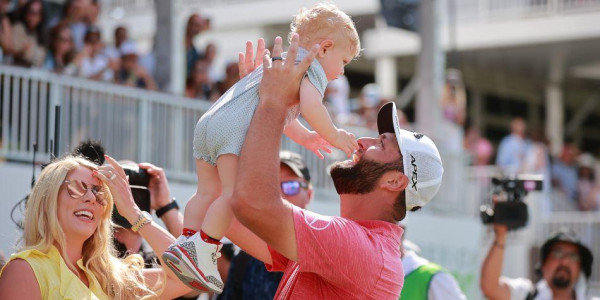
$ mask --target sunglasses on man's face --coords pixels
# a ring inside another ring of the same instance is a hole
[[[106,195],[103,187],[95,185],[88,184],[80,180],[66,180],[62,183],[67,184],[67,191],[70,196],[74,199],[78,199],[82,197],[90,190],[95,197],[98,203],[105,206],[105,197]]]
[[[308,188],[308,184],[305,182],[295,180],[291,180],[289,181],[284,181],[280,183],[282,193],[287,196],[292,196],[297,195],[300,191],[301,188]]]
[[[550,257],[556,260],[560,260],[564,258],[565,258],[569,261],[575,263],[579,263],[580,259],[580,257],[579,253],[565,251],[561,249],[555,249],[550,252]]]

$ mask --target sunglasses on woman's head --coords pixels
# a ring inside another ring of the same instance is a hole
[[[80,180],[73,179],[75,180],[65,180],[63,183],[67,184],[67,191],[70,196],[74,199],[78,199],[82,197],[86,194],[89,189],[95,197],[99,204],[104,205],[105,203],[105,192],[103,187],[95,185],[88,184]]]
[[[305,182],[295,180],[291,180],[289,181],[284,181],[280,183],[282,193],[285,195],[289,196],[293,196],[299,193],[301,188],[308,188],[308,184]]]

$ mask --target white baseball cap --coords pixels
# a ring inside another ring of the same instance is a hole
[[[394,133],[397,139],[399,148],[403,157],[404,174],[408,177],[409,182],[405,190],[407,211],[418,207],[422,207],[430,201],[436,194],[441,186],[443,171],[442,161],[438,150],[432,140],[423,134],[400,129],[395,102],[387,102],[379,111],[377,121],[379,134]]]

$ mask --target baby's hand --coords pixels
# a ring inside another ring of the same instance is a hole
[[[338,129],[337,132],[337,136],[333,145],[334,146],[339,149],[346,153],[347,156],[350,157],[354,151],[358,149],[358,144],[354,135],[354,134],[350,133],[343,129]]]
[[[318,134],[316,132],[312,131],[311,131],[306,139],[303,144],[303,146],[311,151],[321,159],[324,159],[324,155],[319,151],[324,151],[328,153],[332,153],[331,146],[331,145]]]

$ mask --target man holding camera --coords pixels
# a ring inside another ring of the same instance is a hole
[[[524,299],[531,300],[562,299],[585,300],[586,294],[584,281],[590,278],[592,269],[593,256],[590,250],[581,243],[573,231],[566,229],[561,229],[547,240],[542,247],[540,255],[541,266],[539,270],[541,278],[535,285],[531,280],[523,278],[511,278],[501,277],[502,266],[508,226],[500,224],[494,224],[495,239],[482,266],[480,286],[485,296],[489,299],[512,300]]]

